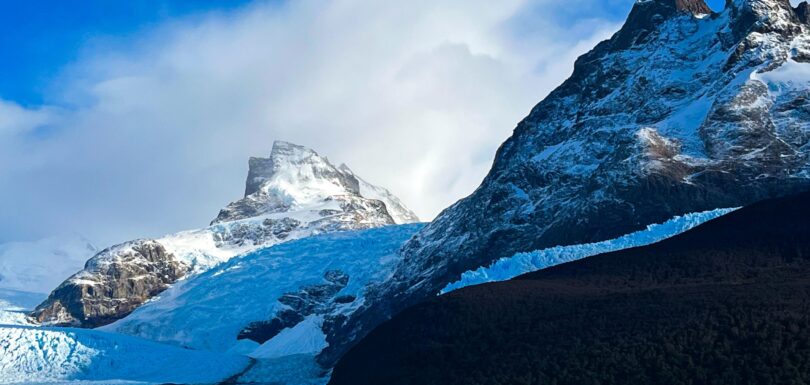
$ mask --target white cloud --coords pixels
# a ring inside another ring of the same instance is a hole
[[[518,34],[510,27],[521,11],[553,0],[490,0],[381,2],[369,0],[337,0],[329,1],[295,1],[283,6],[261,3],[233,13],[163,26],[120,47],[97,48],[68,70],[60,83],[60,98],[71,110],[55,115],[11,107],[21,118],[6,118],[8,127],[50,125],[46,137],[5,139],[8,148],[26,148],[0,154],[0,199],[13,207],[0,208],[0,240],[47,235],[52,232],[79,231],[100,244],[202,226],[215,216],[218,209],[242,193],[248,156],[267,155],[274,138],[291,141],[312,147],[337,162],[344,162],[371,182],[390,188],[425,220],[475,189],[488,170],[496,149],[533,105],[570,74],[574,59],[617,28],[617,24],[594,18],[576,34],[566,36],[564,24],[555,14],[532,13],[545,33]]]
[[[55,119],[55,111],[48,109],[28,109],[11,102],[0,100],[0,138],[15,135],[24,134],[50,123]]]

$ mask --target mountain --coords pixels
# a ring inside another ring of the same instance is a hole
[[[258,378],[263,383],[299,385],[326,382],[325,371],[317,365],[316,356],[326,345],[326,337],[333,325],[353,313],[364,301],[368,288],[387,279],[399,260],[399,248],[422,227],[422,223],[316,235],[256,250],[217,266],[208,271],[182,281],[122,319],[100,329],[193,349],[244,355],[255,359],[256,363],[240,382],[249,382],[247,378]]]
[[[86,260],[98,252],[96,248],[90,241],[79,235],[65,235],[25,242],[12,242],[0,244],[0,289],[12,290],[39,293],[48,293],[62,281],[69,277],[83,266]]]
[[[451,206],[403,247],[403,259],[390,281],[371,294],[364,307],[345,323],[329,339],[330,346],[321,359],[326,366],[333,364],[356,340],[393,315],[432,296],[467,272],[520,252],[602,241],[643,229],[648,224],[662,222],[674,216],[726,207],[739,207],[764,199],[810,189],[810,26],[807,22],[807,3],[793,9],[788,0],[729,0],[723,12],[713,14],[702,0],[640,0],[635,3],[624,26],[614,36],[577,60],[572,76],[533,109],[498,151],[491,170],[475,193]]]
[[[795,196],[757,203],[657,244],[597,256],[524,275],[515,280],[469,287],[430,300],[405,311],[373,331],[339,362],[333,373],[331,385],[400,384],[577,384],[756,384],[805,383],[809,381],[810,314],[808,300],[810,286],[810,192]]]
[[[114,246],[101,251],[86,263],[83,269],[58,286],[32,314],[42,324],[96,327],[108,324],[122,318],[178,281],[203,272],[240,254],[286,241],[323,233],[371,228],[416,220],[415,216],[395,197],[386,190],[361,180],[345,166],[338,168],[312,150],[298,145],[276,141],[269,158],[254,158],[250,160],[245,196],[224,208],[209,227],[170,235],[157,239],[141,239]],[[389,212],[388,203],[397,220]]]
[[[244,198],[230,204],[222,210],[212,224],[228,222],[271,214],[298,211],[324,205],[323,210],[331,210],[335,212],[325,212],[338,226],[340,222],[378,224],[382,222],[389,224],[418,223],[418,218],[387,190],[370,184],[359,178],[345,165],[336,168],[328,160],[310,149],[289,143],[277,141],[269,158],[251,158],[249,163],[250,167]],[[344,215],[335,218],[338,210]]]

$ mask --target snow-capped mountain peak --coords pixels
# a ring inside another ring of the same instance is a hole
[[[251,194],[260,193],[268,195],[276,195],[291,206],[311,203],[329,196],[348,194],[360,194],[356,180],[348,178],[329,162],[327,158],[321,156],[311,149],[287,142],[276,141],[273,146],[270,157],[266,159],[256,158],[251,161],[268,167],[263,167],[259,169],[252,169],[253,178],[249,182],[247,191]]]
[[[207,228],[173,234],[157,239],[138,240],[106,249],[95,256],[85,265],[85,269],[74,275],[52,292],[48,300],[37,308],[33,316],[45,324],[87,326],[94,327],[110,323],[125,316],[179,280],[201,273],[238,255],[263,247],[322,233],[366,229],[395,224],[417,222],[417,217],[387,190],[364,181],[345,166],[339,168],[311,149],[286,142],[276,141],[268,158],[250,158],[245,197],[228,205]]]
[[[323,205],[332,206],[330,202],[361,200],[378,200],[384,204],[386,213],[380,215],[391,216],[391,223],[408,223],[417,222],[418,218],[387,190],[369,183],[361,179],[344,164],[339,167],[334,166],[327,158],[306,147],[282,141],[275,141],[269,158],[251,158],[245,197],[228,205],[212,223],[226,222],[275,213],[306,210],[311,208],[328,209]]]

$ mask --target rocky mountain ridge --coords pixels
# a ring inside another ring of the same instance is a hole
[[[321,233],[366,229],[394,224],[415,222],[419,219],[387,190],[363,181],[345,166],[337,167],[311,149],[278,140],[274,143],[270,158],[251,158],[245,197],[228,205],[207,228],[174,234],[158,239],[148,239],[132,241],[103,250],[87,262],[84,269],[65,281],[31,314],[41,324],[92,327],[103,326],[122,318],[181,279],[198,274],[238,255],[260,248]]]
[[[807,23],[806,2],[794,9],[788,0],[729,0],[723,13],[712,13],[702,0],[637,0],[624,26],[612,37],[578,59],[571,77],[532,110],[498,151],[492,170],[474,193],[447,209],[402,248],[403,259],[390,281],[376,288],[361,310],[335,330],[320,361],[328,367],[358,339],[392,315],[433,295],[466,272],[519,252],[612,239],[677,215],[726,207],[740,207],[759,200],[810,189],[810,27]]]
[[[810,331],[803,326],[810,322],[806,296],[810,284],[810,193],[759,202],[656,244],[604,254],[524,275],[510,281],[469,287],[432,299],[404,311],[379,327],[343,358],[333,372],[331,385],[421,384],[430,385],[525,384],[577,385],[594,381],[600,384],[773,384],[794,381],[801,383],[810,380],[810,372],[796,369],[808,366],[810,357],[803,353],[810,342]]]

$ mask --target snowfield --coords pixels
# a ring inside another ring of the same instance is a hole
[[[326,234],[288,242],[255,251],[222,264],[204,273],[180,282],[124,319],[101,329],[189,348],[246,355],[261,360],[249,376],[265,378],[271,374],[275,381],[292,384],[317,383],[324,379],[312,378],[313,373],[321,374],[314,365],[314,357],[327,346],[326,337],[322,329],[325,318],[353,313],[363,302],[363,296],[369,284],[386,280],[399,260],[399,248],[424,225],[410,224],[355,231]],[[241,331],[253,322],[270,321],[281,311],[295,310],[303,319],[296,324],[286,328],[264,343],[237,339]],[[306,289],[328,284],[324,277],[337,271],[348,277],[344,284],[325,300],[295,309],[279,301],[284,296],[307,298]],[[337,298],[351,298],[341,302]]]
[[[132,337],[91,330],[38,328],[21,326],[0,326],[0,384],[75,383],[95,382],[100,384],[123,383],[153,384],[164,383],[216,383],[242,371],[251,363],[246,357],[189,350],[161,344]]]
[[[276,312],[287,307],[276,301],[285,293],[298,291],[302,286],[322,283],[325,271],[340,270],[349,276],[348,284],[338,294],[354,296],[358,299],[344,307],[347,312],[361,303],[364,288],[371,282],[385,280],[398,260],[398,250],[422,225],[391,226],[368,230],[326,234],[293,241],[258,250],[224,263],[204,273],[177,284],[124,319],[102,329],[192,348],[224,352],[237,346],[239,332],[251,322],[271,319]],[[273,356],[273,352],[255,346],[257,353],[267,357]],[[309,344],[318,336],[297,336]],[[274,340],[266,342],[283,347],[288,345]],[[301,322],[300,327],[311,325],[309,320]],[[287,333],[281,333],[275,338],[286,339]],[[244,353],[245,343],[241,343],[239,348]]]
[[[520,275],[568,262],[596,255],[624,249],[643,246],[655,243],[687,231],[704,223],[729,213],[737,209],[719,209],[715,210],[678,216],[662,224],[650,225],[644,230],[606,241],[588,244],[555,247],[526,253],[520,253],[508,258],[502,258],[489,266],[466,272],[462,276],[460,280],[447,285],[439,294],[444,294],[468,286],[492,282],[509,280]]]
[[[330,374],[316,364],[315,358],[327,345],[325,323],[330,317],[349,316],[362,305],[369,285],[388,280],[400,259],[400,247],[424,226],[412,224],[313,236],[250,252],[177,284],[124,319],[98,330],[39,328],[28,326],[0,326],[0,383],[91,383],[100,384],[215,383],[238,375],[238,381],[302,385],[324,385]],[[459,281],[448,285],[442,292],[448,292],[469,285],[509,279],[521,274],[597,254],[654,243],[690,229],[734,210],[722,209],[681,216],[638,232],[604,242],[546,249],[502,259],[490,266],[465,273]],[[263,343],[237,337],[252,323],[272,320],[281,312],[294,310],[300,314],[301,321],[282,330]],[[296,307],[282,298],[307,299],[311,288],[328,288],[331,282],[341,283],[330,295],[308,305]],[[12,323],[25,324],[25,319],[12,319]]]

